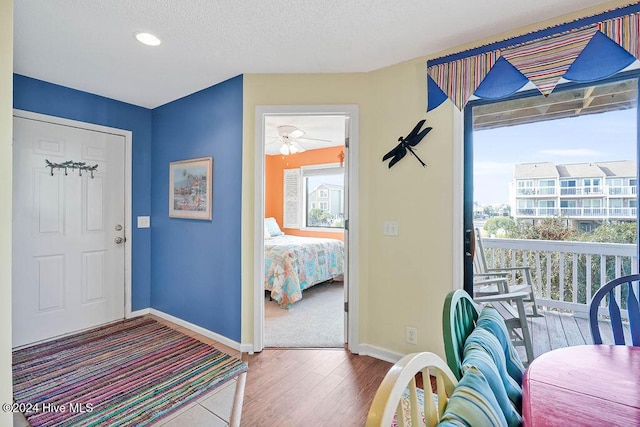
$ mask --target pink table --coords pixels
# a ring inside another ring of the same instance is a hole
[[[533,361],[525,373],[523,381],[523,417],[525,426],[640,426],[640,347],[597,345],[584,345],[559,349],[543,354]]]

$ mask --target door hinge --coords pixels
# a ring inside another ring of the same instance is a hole
[[[344,302],[344,312],[349,312],[349,305],[348,301],[346,302]]]
[[[346,137],[345,140],[345,148],[349,148],[349,137]]]
[[[349,221],[350,220],[346,219],[344,225],[344,229],[347,230],[349,229]]]

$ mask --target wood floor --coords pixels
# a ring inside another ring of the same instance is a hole
[[[371,402],[380,383],[392,364],[371,357],[354,355],[343,349],[268,349],[248,357],[249,368],[246,385],[242,417],[242,426],[360,426],[364,425]]]
[[[531,335],[534,357],[537,357],[544,353],[560,348],[579,345],[585,345],[593,344],[588,318],[570,313],[561,313],[556,311],[540,309],[542,317],[528,317],[528,323]],[[600,320],[599,323],[603,344],[614,344],[610,323],[606,320]],[[628,324],[624,324],[624,332],[629,340],[630,334]],[[523,358],[524,356],[524,351],[522,347],[518,347],[518,351]]]
[[[267,349],[253,355],[242,354],[242,360],[249,362],[241,421],[242,426],[294,427],[333,426],[363,426],[371,403],[379,385],[392,364],[367,356],[354,355],[343,349]],[[237,357],[241,357],[239,352],[192,331],[155,316],[151,317],[188,335],[214,346]]]

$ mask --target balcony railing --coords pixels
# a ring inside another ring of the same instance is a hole
[[[544,186],[540,187],[534,186],[535,187],[516,188],[516,195],[520,197],[523,196],[552,196],[556,195],[565,196],[595,196],[602,195],[630,197],[637,194],[636,186],[592,186],[570,187],[552,187]]]
[[[587,242],[483,238],[483,243],[490,268],[499,268],[521,266],[530,266],[538,305],[587,314],[591,298],[601,285],[616,277],[638,272],[638,262],[636,244],[595,243]],[[621,301],[619,291],[616,298],[620,306],[625,309],[627,303]],[[512,275],[513,280],[522,281],[515,271]],[[600,311],[604,313],[605,301]]]
[[[609,219],[635,219],[637,215],[637,207],[616,207],[612,208],[596,207],[583,207],[555,208],[545,207],[537,208],[533,207],[531,208],[517,208],[515,212],[515,217],[543,217],[556,216],[560,215],[564,217],[573,218]]]

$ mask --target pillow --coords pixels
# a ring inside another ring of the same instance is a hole
[[[266,224],[265,223],[264,232],[264,237],[265,241],[267,239],[271,239],[272,237],[268,230],[266,226]]]
[[[268,230],[270,236],[273,237],[279,236],[284,234],[279,227],[278,223],[276,222],[275,218],[271,217],[267,218],[265,218],[265,229]]]
[[[522,391],[521,387],[508,373],[506,367],[506,363],[502,347],[497,338],[490,332],[484,329],[476,327],[466,340],[463,355],[473,349],[478,349],[487,353],[496,368],[501,379],[506,393],[510,400],[520,412],[522,397]]]
[[[450,397],[439,426],[449,425],[480,426],[507,426],[507,422],[495,397],[483,374],[476,367],[470,366],[464,374]]]
[[[464,358],[462,364],[462,371],[464,376],[464,372],[472,368],[477,368],[484,376],[496,399],[507,422],[508,426],[513,427],[522,425],[522,418],[511,401],[508,396],[500,374],[491,355],[484,349],[475,344],[472,344],[464,348]]]
[[[499,341],[502,347],[506,360],[506,367],[509,374],[521,387],[522,379],[525,369],[519,356],[512,343],[503,318],[496,309],[490,306],[485,306],[482,310],[477,321],[477,328],[481,328],[490,331]]]

